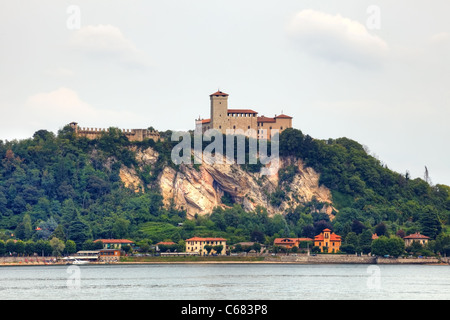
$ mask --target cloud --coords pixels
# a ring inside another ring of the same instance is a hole
[[[339,14],[333,15],[309,9],[301,11],[294,16],[288,24],[287,29],[288,34],[298,45],[303,51],[311,55],[335,62],[344,62],[360,66],[365,66],[378,65],[387,54],[389,50],[387,43],[378,36],[370,34],[365,26],[359,22],[343,17]]]
[[[74,32],[69,42],[70,47],[88,55],[102,59],[111,59],[125,64],[143,67],[150,65],[150,61],[143,51],[139,50],[131,40],[127,39],[119,28],[111,25],[88,25]]]
[[[79,122],[82,124],[94,124],[98,126],[105,125],[109,127],[109,124],[122,123],[128,119],[135,119],[137,116],[127,111],[104,110],[94,107],[81,99],[77,92],[68,88],[62,87],[53,91],[39,93],[29,97],[25,104],[25,117],[27,122],[36,127],[40,126],[45,128],[54,127],[56,123],[58,128],[63,126],[73,121]]]

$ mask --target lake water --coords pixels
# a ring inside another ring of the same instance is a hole
[[[57,300],[61,299],[88,300],[113,300],[117,299],[134,300],[219,300],[279,300],[338,299],[342,300],[407,299],[433,299],[446,300],[450,299],[450,266],[382,265],[309,265],[284,264],[151,264],[147,265],[108,265],[0,267],[0,300],[19,299]]]

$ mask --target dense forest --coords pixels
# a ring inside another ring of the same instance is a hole
[[[259,207],[253,212],[246,212],[241,206],[225,196],[222,200],[229,208],[216,208],[208,215],[188,220],[184,211],[165,207],[156,183],[158,175],[165,166],[177,167],[170,159],[170,153],[176,143],[170,140],[170,131],[162,133],[163,141],[130,142],[119,129],[111,128],[98,139],[92,140],[76,136],[71,127],[67,126],[55,133],[44,130],[37,131],[32,138],[18,141],[0,141],[0,255],[6,251],[5,244],[11,239],[24,243],[42,243],[56,237],[74,250],[90,247],[93,240],[104,238],[130,238],[143,247],[165,240],[171,240],[182,246],[183,240],[193,236],[219,236],[227,238],[229,244],[245,241],[254,241],[264,244],[272,244],[275,237],[313,237],[327,227],[344,237],[344,247],[349,251],[362,250],[370,244],[372,233],[382,236],[402,236],[418,231],[434,240],[430,249],[435,252],[450,252],[450,187],[443,185],[431,185],[422,179],[411,179],[408,173],[402,174],[393,172],[374,157],[368,154],[360,144],[347,138],[316,140],[296,129],[287,129],[280,134],[280,156],[297,157],[320,173],[320,183],[331,190],[336,211],[334,219],[320,212],[321,203],[314,200],[289,210],[282,215],[269,216],[265,208]],[[145,191],[138,193],[124,187],[118,173],[122,166],[137,166],[134,149],[153,147],[160,154],[157,163],[151,168],[142,168],[137,171],[145,185]],[[290,181],[297,168],[292,167],[280,172],[281,182],[279,190],[271,196],[274,204],[284,196],[285,181]],[[257,171],[259,165],[241,165],[247,170]]]

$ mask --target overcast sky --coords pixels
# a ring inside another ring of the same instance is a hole
[[[348,137],[368,147],[369,151],[390,168],[403,174],[407,171],[414,177],[423,177],[427,165],[432,182],[450,185],[450,150],[448,141],[450,136],[450,2],[446,0],[421,1],[403,0],[350,0],[293,1],[239,0],[169,0],[165,1],[137,0],[82,0],[0,1],[0,140],[26,139],[39,129],[55,131],[74,120],[84,127],[154,128],[161,130],[188,130],[194,128],[194,119],[198,117],[209,118],[209,95],[219,89],[229,94],[229,108],[251,108],[266,116],[283,113],[293,116],[293,126],[314,137],[322,139]]]

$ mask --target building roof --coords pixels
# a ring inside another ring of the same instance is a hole
[[[313,241],[313,239],[309,238],[276,238],[274,241],[274,245],[281,244],[294,244],[298,242],[309,241]]]
[[[229,95],[219,90],[219,91],[216,92],[210,95],[211,96],[229,96]]]
[[[271,123],[275,123],[277,119],[268,117],[262,116],[261,117],[257,117],[257,122],[261,122],[260,123],[264,122]]]
[[[274,119],[279,118],[292,119],[293,117],[283,114],[280,115],[274,117],[276,118]]]
[[[133,241],[126,239],[98,239],[93,242],[97,242],[101,241],[102,243],[117,244],[130,244],[134,243]]]
[[[256,114],[259,113],[255,111],[250,109],[228,109],[228,113],[243,113]]]
[[[421,234],[418,232],[415,233],[404,237],[404,239],[430,239],[430,238],[426,236]]]
[[[202,120],[201,121],[202,124],[210,123],[211,120],[209,119],[204,119]]]
[[[197,237],[193,237],[189,239],[184,240],[187,241],[226,241],[226,239],[222,238],[206,237],[208,238]]]
[[[159,242],[155,245],[175,245],[177,244],[171,241],[161,241],[163,242]]]
[[[314,240],[317,241],[323,241],[324,239],[324,233],[326,232],[330,232],[330,241],[341,241],[341,236],[334,234],[336,233],[331,233],[331,230],[327,228],[328,229],[324,229],[322,233],[316,236],[315,236]]]

